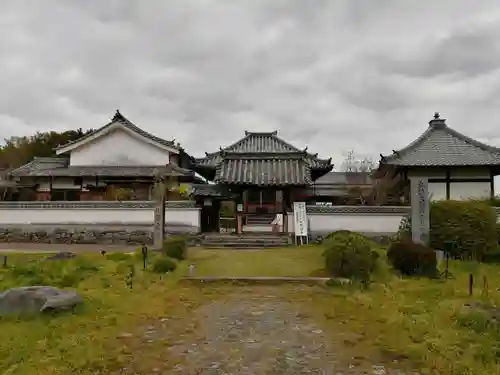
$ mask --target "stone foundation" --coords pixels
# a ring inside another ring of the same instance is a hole
[[[0,243],[31,243],[54,244],[88,244],[111,245],[139,245],[144,244],[151,245],[153,242],[153,228],[149,226],[109,226],[69,225],[62,227],[43,226],[4,227],[0,228]],[[195,243],[197,238],[197,228],[178,225],[170,225],[165,228],[165,235],[188,235],[191,239],[190,243]]]

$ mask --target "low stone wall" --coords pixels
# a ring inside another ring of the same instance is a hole
[[[153,244],[154,202],[147,201],[115,202],[108,202],[100,201],[94,202],[87,201],[83,202],[0,202],[0,242],[5,243],[83,244],[120,245]],[[195,239],[200,230],[200,209],[191,201],[180,201],[176,202],[168,201],[166,205],[166,220],[165,235],[186,234]]]

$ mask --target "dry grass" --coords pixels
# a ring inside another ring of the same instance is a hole
[[[189,254],[190,262],[196,265],[195,276],[226,276],[230,277],[273,276],[324,276],[324,261],[322,256],[323,248],[316,246],[304,246],[302,247],[293,247],[276,249],[254,250],[212,250],[195,248],[191,249]]]

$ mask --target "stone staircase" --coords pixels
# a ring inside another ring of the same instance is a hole
[[[257,233],[229,234],[220,233],[205,234],[201,244],[202,247],[215,249],[216,248],[248,249],[280,248],[288,246],[288,237],[286,234],[262,232]]]
[[[276,216],[273,214],[259,214],[257,215],[251,215],[247,217],[247,225],[256,225],[261,226],[270,225]]]

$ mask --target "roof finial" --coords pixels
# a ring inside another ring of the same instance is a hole
[[[445,121],[445,119],[440,118],[440,116],[439,112],[435,112],[433,118],[429,123],[429,126],[436,127],[444,127],[446,126]]]
[[[124,120],[124,116],[120,113],[119,109],[117,109],[115,114],[112,119],[112,121],[120,121]]]
[[[247,136],[251,133],[249,131],[245,130],[245,136]]]
[[[276,136],[278,133],[277,129],[276,131],[275,129],[272,133],[272,135]]]

